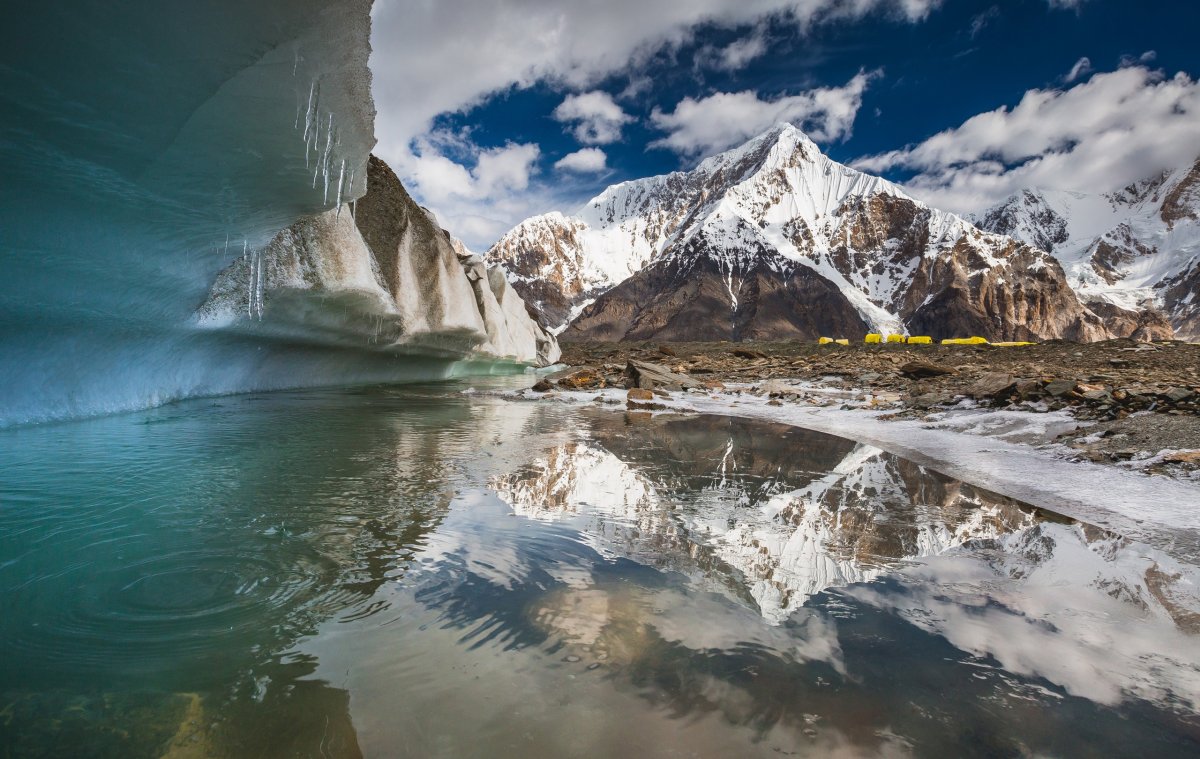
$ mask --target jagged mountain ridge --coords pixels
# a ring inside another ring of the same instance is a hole
[[[1069,283],[1094,312],[1102,313],[1116,309],[1147,312],[1147,323],[1154,326],[1158,336],[1171,337],[1172,330],[1182,339],[1200,339],[1200,304],[1194,296],[1200,288],[1200,158],[1195,163],[1162,173],[1111,192],[1095,195],[1044,189],[1024,189],[977,216],[979,227],[1018,239],[1054,254],[1066,271]]]
[[[570,323],[566,336],[583,339],[811,339],[822,334],[857,336],[871,330],[948,336],[974,332],[994,339],[1065,338],[1088,340],[1110,336],[1100,318],[1078,303],[1054,258],[1026,244],[979,230],[964,218],[925,206],[892,183],[831,161],[797,128],[784,123],[737,148],[707,159],[692,170],[613,185],[572,215],[550,214],[526,220],[491,247],[487,259],[505,264],[515,289],[537,305],[558,330]]]

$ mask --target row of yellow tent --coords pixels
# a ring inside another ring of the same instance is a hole
[[[865,336],[865,343],[870,344],[890,343],[909,344],[932,344],[933,340],[928,336],[906,336],[895,334],[884,335],[877,333],[870,333]],[[942,345],[981,345],[986,344],[998,347],[1013,347],[1031,345],[1035,343],[1018,341],[996,342],[990,342],[984,338],[976,336],[965,338],[958,338],[944,339],[940,341]],[[817,342],[822,345],[829,344],[849,345],[849,339],[835,339],[822,336]]]

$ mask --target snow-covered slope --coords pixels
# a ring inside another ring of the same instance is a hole
[[[1200,159],[1194,164],[1175,169],[1112,192],[1096,195],[1043,189],[1027,189],[979,215],[979,226],[994,232],[1008,235],[1054,254],[1066,271],[1069,283],[1083,300],[1133,310],[1156,307],[1164,311],[1181,337],[1200,338],[1200,321],[1192,308],[1194,288],[1173,287],[1196,273],[1200,259]]]
[[[523,222],[489,249],[488,259],[506,263],[515,287],[561,327],[592,300],[640,276],[654,280],[628,286],[625,299],[595,304],[574,322],[580,335],[613,338],[640,336],[686,339],[689,330],[676,317],[683,312],[692,326],[716,319],[704,336],[761,337],[805,334],[825,327],[847,333],[875,330],[888,332],[985,330],[993,337],[1038,336],[1105,337],[1097,319],[1056,290],[1062,275],[1052,257],[1005,237],[982,232],[964,218],[923,205],[893,184],[834,162],[798,129],[783,123],[733,150],[708,158],[693,170],[613,185],[572,215],[550,214]],[[819,318],[797,319],[795,314],[812,310]]]

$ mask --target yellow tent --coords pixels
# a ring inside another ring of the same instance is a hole
[[[968,338],[963,338],[943,339],[940,344],[947,345],[979,345],[989,343],[986,339],[977,336],[973,336]]]

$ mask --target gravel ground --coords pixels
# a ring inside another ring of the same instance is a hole
[[[572,368],[549,378],[549,384],[578,389],[634,386],[627,368],[630,361],[650,362],[718,389],[725,383],[749,383],[749,392],[768,394],[780,403],[835,404],[849,399],[891,409],[892,418],[919,418],[969,402],[988,407],[1044,412],[1064,410],[1086,426],[1060,435],[1056,441],[1070,448],[1074,457],[1102,463],[1136,462],[1150,472],[1193,475],[1200,466],[1200,345],[1178,342],[1144,343],[1116,340],[1086,344],[1055,341],[1018,347],[881,344],[841,346],[791,342],[733,343],[563,343],[563,363]],[[823,392],[797,393],[772,380],[799,381],[818,386]]]

